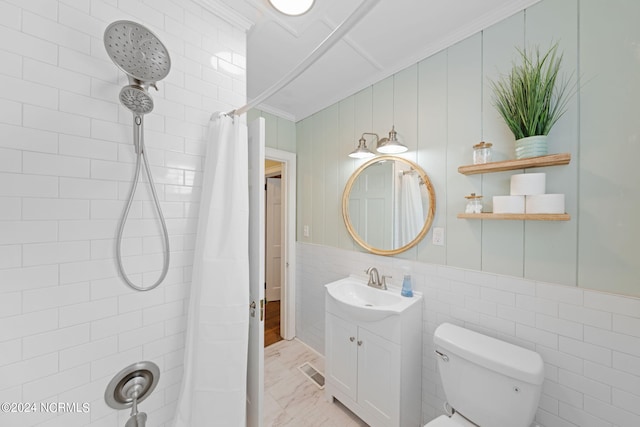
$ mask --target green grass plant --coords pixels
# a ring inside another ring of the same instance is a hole
[[[557,53],[558,46],[556,42],[546,53],[541,53],[538,47],[529,52],[523,49],[517,49],[522,63],[514,65],[510,73],[491,83],[494,94],[494,104],[517,140],[526,137],[538,135],[547,135],[554,125],[566,111],[568,101],[570,97],[569,88],[571,79],[560,80],[559,72],[562,61],[562,54]]]

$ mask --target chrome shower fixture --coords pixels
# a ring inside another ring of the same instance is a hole
[[[154,109],[154,104],[153,100],[147,91],[141,86],[134,84],[123,87],[120,92],[119,97],[122,104],[133,113],[136,115],[142,115],[150,113]]]
[[[123,20],[114,22],[105,29],[104,42],[106,50],[113,61],[120,69],[128,75],[131,84],[139,84],[143,86],[155,86],[156,82],[165,78],[170,71],[171,63],[168,52],[157,36],[145,27],[135,22]]]
[[[116,374],[107,386],[104,397],[107,404],[112,408],[117,410],[131,408],[130,418],[124,427],[144,427],[146,423],[147,417],[146,413],[138,411],[138,404],[147,398],[156,387],[160,376],[160,371],[158,367],[155,363],[148,361],[142,361],[128,366]]]
[[[153,100],[147,91],[143,87],[136,84],[131,84],[122,88],[119,94],[119,98],[122,105],[133,113],[134,127],[134,141],[135,151],[138,155],[141,151],[140,141],[143,137],[143,116],[149,113],[153,110],[154,104]]]
[[[134,142],[137,154],[140,150],[140,140],[143,130],[143,123],[142,116],[151,112],[154,106],[153,100],[148,91],[149,87],[158,90],[156,83],[167,76],[171,67],[171,62],[169,54],[166,48],[155,34],[142,25],[131,21],[124,20],[111,23],[105,30],[103,41],[107,52],[112,61],[127,75],[129,82],[120,92],[119,98],[124,107],[130,110],[134,117]]]
[[[136,165],[135,174],[127,202],[118,229],[116,242],[116,257],[118,269],[124,281],[133,289],[143,291],[154,289],[163,281],[168,272],[170,255],[168,232],[145,151],[144,142],[144,115],[151,113],[154,107],[154,102],[148,91],[149,87],[158,90],[156,83],[167,76],[171,67],[171,61],[167,49],[149,29],[135,22],[123,20],[111,23],[106,29],[104,35],[104,46],[111,60],[128,76],[129,84],[120,90],[119,99],[123,106],[133,113],[133,137],[136,156]],[[121,251],[123,232],[141,173],[141,165],[143,161],[156,208],[163,232],[164,244],[163,268],[159,278],[155,283],[147,287],[138,286],[131,281],[124,270]]]

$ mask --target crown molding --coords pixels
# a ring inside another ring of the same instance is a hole
[[[243,30],[244,32],[248,32],[255,23],[222,2],[218,0],[193,0],[194,2],[225,21],[238,28]]]
[[[282,110],[273,107],[267,104],[263,103],[253,108],[259,110],[266,113],[274,115],[281,118],[296,123],[296,117],[292,114]]]

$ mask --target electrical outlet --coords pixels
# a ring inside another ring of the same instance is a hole
[[[303,237],[309,237],[310,235],[309,227],[308,225],[304,225],[303,228]]]
[[[444,228],[442,227],[434,227],[433,229],[432,242],[434,245],[443,246],[444,244]]]

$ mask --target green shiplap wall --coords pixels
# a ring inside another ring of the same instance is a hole
[[[289,152],[296,152],[296,128],[294,122],[257,109],[250,109],[247,114],[247,124],[259,117],[265,118],[265,131],[266,147],[277,149]]]
[[[640,15],[640,2],[633,0],[609,2],[589,0],[580,9],[581,35],[579,45],[580,70],[583,87],[580,98],[579,143],[580,151],[578,203],[580,215],[578,226],[578,281],[596,289],[609,290],[612,286],[624,293],[639,295],[640,284],[640,170],[639,166],[640,152],[640,27],[637,23]]]
[[[441,52],[431,57],[429,61],[421,62],[417,69],[418,87],[416,92],[418,97],[417,112],[417,138],[416,163],[422,166],[428,173],[436,195],[436,209],[433,224],[440,226],[446,224],[448,212],[446,192],[447,176],[447,141],[448,137],[447,106],[447,96],[448,92],[447,81],[447,52]],[[417,247],[417,260],[441,264],[446,264],[447,256],[446,252],[449,246],[438,246],[422,244]],[[432,238],[430,233],[427,239]]]
[[[478,34],[453,46],[445,52],[447,57],[447,70],[446,81],[440,83],[447,87],[446,117],[448,138],[444,142],[446,149],[446,186],[441,197],[437,195],[437,199],[447,205],[446,222],[439,224],[445,227],[446,261],[448,265],[478,270],[482,269],[481,249],[482,237],[482,223],[478,221],[463,221],[456,218],[457,213],[464,211],[466,201],[463,197],[473,192],[483,194],[481,186],[482,176],[467,177],[458,173],[457,166],[470,163],[472,148],[481,138],[481,116],[479,112],[481,97],[481,69],[482,37]],[[422,243],[427,244],[431,241],[430,237]]]
[[[635,22],[640,13],[640,2],[633,0],[544,0],[534,6],[357,93],[297,123],[292,150],[298,154],[298,240],[360,251],[345,231],[340,209],[343,188],[349,177],[363,161],[348,158],[362,132],[374,132],[384,138],[394,123],[400,138],[411,150],[403,156],[420,164],[430,176],[436,191],[436,215],[432,227],[445,227],[445,246],[433,246],[431,231],[417,247],[398,257],[440,264],[640,296],[639,226],[640,198],[640,125],[640,28]],[[482,140],[493,142],[495,160],[513,158],[513,137],[493,107],[489,81],[508,71],[517,56],[515,47],[548,46],[557,41],[564,53],[563,70],[580,80],[581,91],[569,102],[569,110],[552,131],[550,152],[571,152],[571,165],[534,170],[547,172],[547,193],[565,193],[567,211],[573,218],[568,222],[502,221],[457,220],[456,215],[464,210],[466,195],[473,192],[485,195],[486,210],[491,210],[491,195],[509,194],[509,176],[522,171],[466,176],[457,173],[458,166],[471,163],[473,145]],[[310,236],[303,234],[306,225]],[[374,143],[367,137],[370,148]]]
[[[556,222],[547,224],[531,221],[524,223],[524,276],[545,281],[569,284],[577,283],[578,266],[577,257],[579,240],[577,235],[578,225],[583,219],[578,207],[579,188],[578,181],[578,166],[581,162],[578,128],[579,118],[579,97],[575,96],[570,102],[568,111],[552,130],[550,134],[555,152],[568,152],[572,154],[572,161],[568,166],[541,168],[533,171],[545,172],[547,181],[547,193],[565,193],[565,210],[571,214],[573,219],[568,222]],[[578,25],[578,7],[588,8],[591,1],[546,1],[526,11],[526,19],[525,40],[534,42],[544,46],[549,46],[555,42],[560,42],[563,50],[563,68],[568,71],[575,70],[575,77],[584,70],[578,62],[579,33],[583,32]],[[590,31],[601,31],[593,27]]]

